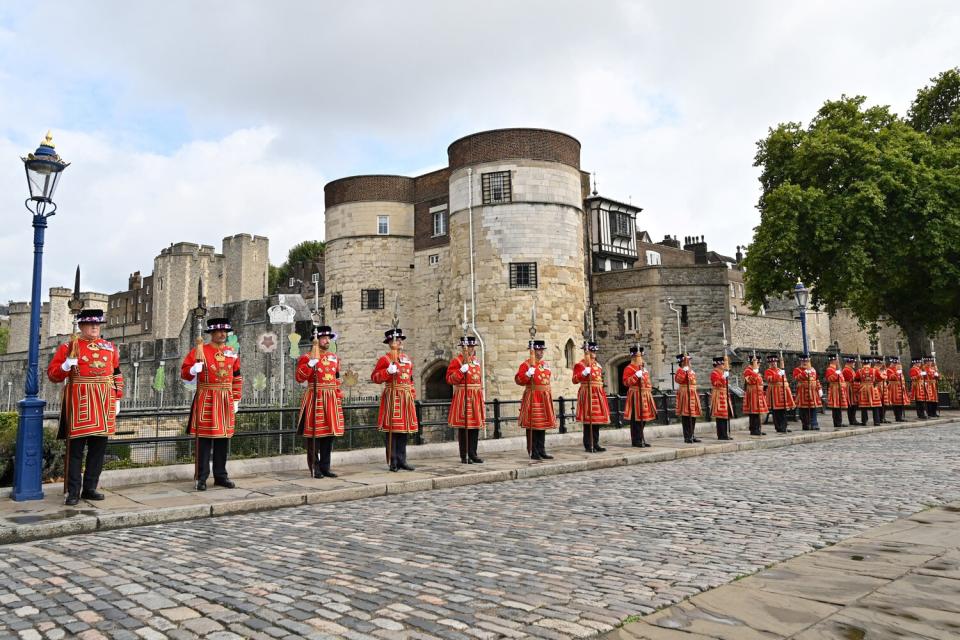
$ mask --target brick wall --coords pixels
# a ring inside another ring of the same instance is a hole
[[[500,129],[473,134],[459,139],[448,146],[449,167],[454,170],[469,165],[510,159],[539,160],[561,163],[579,169],[580,163],[580,143],[575,138],[559,132],[541,129]],[[580,181],[578,176],[578,191]]]

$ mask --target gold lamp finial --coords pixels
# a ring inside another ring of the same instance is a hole
[[[52,134],[51,130],[48,130],[45,137],[43,142],[41,143],[43,146],[47,146],[51,148],[55,148],[52,138]]]

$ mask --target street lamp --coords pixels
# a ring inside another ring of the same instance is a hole
[[[807,345],[806,318],[806,312],[809,296],[809,291],[799,279],[793,290],[795,299],[800,316],[802,336],[802,352],[805,354],[809,353]]]
[[[26,208],[33,214],[34,246],[28,362],[25,385],[25,398],[18,403],[19,415],[16,442],[14,476],[11,497],[15,501],[38,500],[43,498],[42,482],[43,440],[43,416],[45,401],[39,398],[39,372],[38,368],[40,329],[42,256],[47,218],[55,214],[57,208],[53,198],[61,173],[70,164],[63,161],[56,152],[49,130],[44,140],[35,151],[22,158],[24,164],[30,195],[25,202]]]

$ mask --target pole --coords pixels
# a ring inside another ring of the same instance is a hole
[[[284,392],[285,380],[285,357],[283,351],[284,323],[280,323],[280,347],[278,351],[280,359],[280,391],[279,395],[280,403],[280,409],[279,426],[281,432],[283,429],[283,424],[284,412],[283,412],[285,396]],[[283,438],[282,433],[278,435],[278,444],[279,454],[282,455],[283,451]]]
[[[43,413],[46,402],[38,397],[39,387],[39,373],[38,369],[40,328],[42,261],[46,216],[36,213],[33,217],[34,239],[34,256],[32,281],[30,330],[24,399],[18,403],[19,415],[16,443],[14,476],[11,497],[15,501],[38,500],[44,497],[42,486],[43,426]]]
[[[799,311],[800,315],[801,326],[802,336],[802,347],[803,353],[809,353],[808,349],[806,325],[806,311],[805,307],[800,307]]]

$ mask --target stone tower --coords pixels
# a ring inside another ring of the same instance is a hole
[[[202,275],[208,308],[223,305],[224,277],[223,257],[215,252],[213,246],[182,242],[163,249],[154,260],[153,280],[154,284],[152,319],[154,337],[158,339],[172,338],[179,336],[188,312],[196,306],[198,282]]]
[[[266,237],[247,234],[238,234],[222,239],[222,249],[224,260],[224,302],[230,302],[264,298],[267,294],[269,259],[269,242]]]

